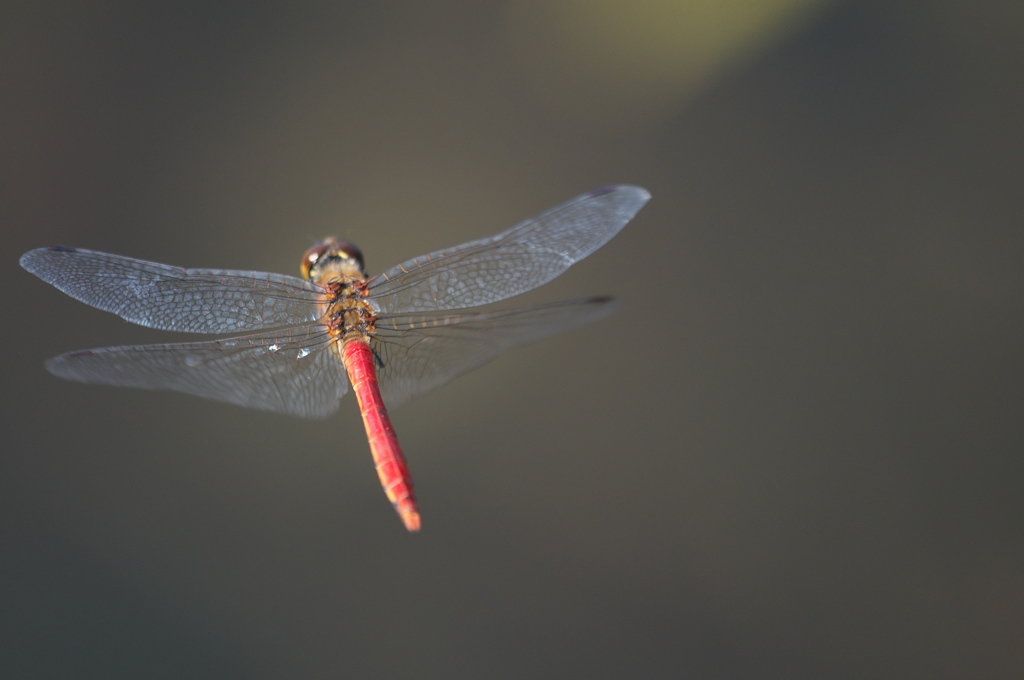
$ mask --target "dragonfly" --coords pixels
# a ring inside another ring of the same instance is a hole
[[[123,256],[63,246],[34,249],[21,257],[20,266],[77,300],[153,329],[232,336],[204,341],[109,347],[74,351],[49,359],[44,366],[54,375],[74,381],[136,388],[172,390],[246,407],[311,419],[332,416],[350,385],[357,401],[381,486],[409,532],[420,531],[421,521],[409,468],[387,411],[486,363],[505,351],[605,318],[616,308],[611,297],[591,297],[506,309],[477,309],[529,291],[551,280],[605,244],[629,222],[651,197],[640,187],[621,185],[601,188],[579,196],[497,234],[416,257],[369,278],[361,251],[353,244],[330,237],[308,249],[301,260],[301,277],[253,271],[181,268]]]

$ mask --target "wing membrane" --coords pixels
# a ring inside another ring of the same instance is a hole
[[[81,382],[148,389],[167,389],[247,407],[313,419],[324,418],[335,412],[348,384],[343,366],[331,350],[326,328],[315,325],[302,328],[203,342],[111,347],[73,352],[50,359],[46,364],[47,370],[60,377]]]
[[[488,362],[507,349],[527,345],[563,331],[599,320],[614,311],[615,303],[609,298],[589,298],[493,312],[450,315],[418,314],[378,318],[375,336],[379,340],[374,348],[382,365],[379,374],[380,388],[386,404],[392,408],[413,397],[440,386],[459,376]]]
[[[323,291],[320,286],[292,276],[260,272],[207,269],[185,269],[116,255],[58,246],[33,250],[22,256],[20,263],[25,269],[78,300],[97,308],[114,313],[131,322],[153,328],[183,332],[222,333],[257,330],[310,323],[319,317],[318,307]]]
[[[555,278],[573,264],[589,255],[613,237],[640,210],[651,196],[647,191],[638,187],[618,186],[598,190],[580,196],[494,236],[470,242],[409,260],[374,277],[368,284],[372,301],[383,314],[458,309],[481,306],[523,293]]]

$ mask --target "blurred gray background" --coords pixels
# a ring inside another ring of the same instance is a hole
[[[1018,1],[827,2],[823,0],[394,2],[4,2],[0,14],[2,98],[0,205],[4,335],[0,517],[0,676],[7,678],[863,678],[1018,678],[1024,676],[1024,297],[1024,11]],[[616,239],[527,301],[612,293],[625,303],[615,319],[517,351],[393,413],[417,483],[425,530],[408,536],[380,491],[353,399],[334,420],[311,423],[174,395],[61,383],[42,369],[46,357],[78,348],[173,339],[77,303],[19,269],[16,257],[30,248],[62,243],[175,264],[296,273],[302,250],[329,233],[360,243],[374,272],[420,253],[490,234],[591,188],[619,181],[647,186],[655,198]]]

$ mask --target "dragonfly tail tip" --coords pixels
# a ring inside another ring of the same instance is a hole
[[[401,518],[407,530],[414,533],[419,531],[421,527],[421,521],[419,513],[415,511],[409,511],[401,515]]]

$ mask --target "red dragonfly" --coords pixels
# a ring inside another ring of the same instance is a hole
[[[36,249],[21,256],[20,263],[28,271],[80,301],[143,326],[165,330],[214,334],[259,332],[209,341],[112,347],[70,352],[48,360],[45,368],[59,377],[82,382],[151,389],[168,389],[263,410],[314,419],[331,416],[350,383],[358,401],[376,468],[385,492],[408,530],[418,531],[421,524],[409,472],[387,410],[490,361],[502,352],[602,318],[614,310],[611,297],[594,297],[495,311],[450,312],[487,305],[526,292],[551,280],[607,242],[627,224],[651,197],[645,189],[614,185],[584,194],[495,235],[414,258],[367,278],[361,253],[354,245],[330,238],[310,248],[301,259],[301,278],[272,273],[211,269],[185,269],[121,256],[61,246]]]

